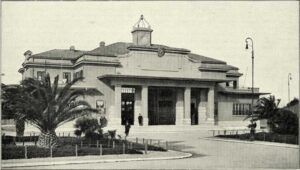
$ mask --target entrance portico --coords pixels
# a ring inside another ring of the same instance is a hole
[[[108,114],[109,118],[114,125],[119,125],[124,124],[124,114],[132,113],[134,115],[129,115],[131,124],[138,127],[138,116],[142,114],[143,120],[143,126],[168,125],[189,125],[214,124],[214,83],[205,81],[191,81],[187,82],[182,80],[171,79],[155,79],[131,77],[126,78],[121,76],[108,76],[101,79],[109,78],[111,84],[114,88],[114,104],[113,102],[114,112]],[[129,103],[135,107],[129,107],[134,110],[128,112],[127,108],[123,108],[128,101],[124,101],[122,90],[123,89],[128,87],[133,88],[134,93],[131,98],[135,100]]]

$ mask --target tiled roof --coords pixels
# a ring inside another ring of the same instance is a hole
[[[239,68],[231,65],[226,65],[232,69],[229,70],[239,70]]]
[[[75,59],[84,54],[85,52],[86,51],[75,50],[59,49],[55,49],[51,50],[44,52],[32,55],[33,58],[50,59],[59,59],[70,60]]]
[[[132,44],[134,43],[118,42],[116,43],[114,43],[107,46],[99,47],[95,49],[85,53],[86,54],[92,55],[107,56],[114,56],[121,55],[129,53],[129,52],[128,48],[132,48],[136,47],[143,48],[149,48],[154,49],[163,48],[167,50],[172,50],[185,51],[189,51],[189,50],[181,48],[176,48],[163,45],[155,44],[150,45],[152,46],[136,46]]]
[[[205,56],[192,53],[190,53],[189,52],[188,57],[194,61],[203,63],[212,64],[226,64],[226,62],[219,60],[208,57]]]
[[[118,42],[105,46],[96,48],[96,49],[87,52],[84,54],[92,55],[109,56],[113,56],[122,55],[130,52],[129,51],[127,48],[131,45],[133,45],[132,43]]]
[[[88,55],[105,56],[112,57],[116,57],[117,55],[121,55],[129,53],[128,47],[137,47],[139,46],[134,46],[133,43],[123,42],[118,42],[105,46],[96,48],[90,51],[71,50],[67,49],[55,49],[40,53],[32,55],[32,57],[36,58],[55,59],[60,59],[71,60],[76,59],[81,56],[86,54]],[[193,61],[208,64],[226,64],[226,62],[208,57],[205,56],[192,53],[188,53],[188,57]],[[176,48],[158,44],[152,44],[151,46],[146,48],[163,48],[167,50],[173,50],[189,52],[189,50],[181,48]],[[228,67],[232,67],[233,70],[237,69],[236,67],[230,66]]]

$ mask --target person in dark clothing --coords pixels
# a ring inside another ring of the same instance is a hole
[[[131,126],[128,120],[127,120],[125,124],[125,136],[126,134],[125,138],[125,140],[128,135],[130,130],[130,128]]]
[[[143,126],[143,118],[141,114],[139,114],[138,119],[139,125],[142,126]]]

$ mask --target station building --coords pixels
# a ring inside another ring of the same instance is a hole
[[[76,84],[74,88],[83,88],[93,90],[93,95],[84,97],[92,106],[99,109],[99,114],[93,116],[99,117],[101,114],[108,118],[108,126],[121,126],[128,120],[133,127],[139,126],[138,119],[139,114],[143,117],[143,127],[166,125],[192,127],[246,127],[250,121],[244,121],[245,116],[250,114],[252,93],[250,88],[239,88],[239,79],[242,75],[237,67],[229,65],[224,61],[193,53],[189,49],[171,47],[164,45],[152,43],[152,28],[142,15],[131,31],[132,37],[131,42],[118,42],[107,45],[102,40],[97,48],[89,51],[76,50],[73,45],[68,49],[55,49],[35,54],[28,50],[24,54],[25,60],[19,71],[24,78],[29,77],[41,78],[45,73],[49,73],[52,79],[58,74],[61,78],[60,85],[64,84],[79,76],[83,76],[85,80]],[[254,88],[254,99],[257,100],[261,94],[258,88]],[[70,123],[67,127],[72,128]]]

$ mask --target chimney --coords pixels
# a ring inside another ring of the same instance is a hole
[[[70,51],[75,51],[75,46],[70,46]]]
[[[102,40],[99,44],[100,47],[105,47],[105,42],[103,41]]]

